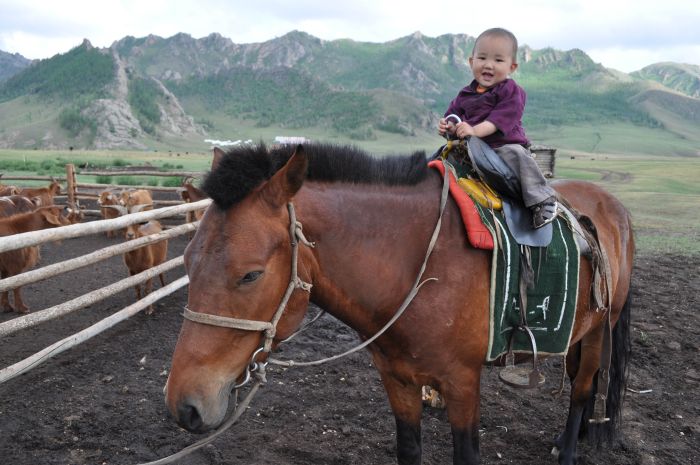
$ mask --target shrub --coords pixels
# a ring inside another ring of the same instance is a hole
[[[116,183],[120,185],[139,185],[141,184],[140,180],[135,177],[131,176],[120,176],[116,178]]]
[[[184,180],[183,178],[179,177],[168,177],[163,179],[162,186],[167,187],[181,187]]]
[[[61,128],[67,131],[71,137],[76,137],[87,128],[92,133],[96,132],[96,123],[91,119],[83,116],[79,108],[71,106],[72,107],[67,107],[62,110],[58,117],[58,121]]]
[[[130,80],[128,86],[128,101],[137,118],[142,129],[149,134],[154,135],[156,131],[156,127],[160,122],[161,118],[160,109],[157,102],[163,95],[162,91],[153,80],[137,77]]]

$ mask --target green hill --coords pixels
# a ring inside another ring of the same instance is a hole
[[[459,89],[473,79],[467,63],[475,38],[464,34],[447,34],[433,38],[417,33],[381,44],[343,40],[325,41],[299,31],[295,31],[263,43],[236,44],[216,33],[197,40],[183,33],[165,39],[151,35],[143,38],[125,37],[106,49],[94,49],[87,41],[65,54],[34,63],[0,84],[0,112],[13,111],[13,117],[0,117],[0,146],[35,147],[71,145],[108,148],[201,147],[205,134],[213,138],[268,138],[271,134],[288,132],[320,138],[365,143],[387,138],[411,145],[440,143],[435,134],[436,121]],[[514,77],[529,93],[524,124],[533,141],[578,149],[602,149],[614,152],[638,150],[643,153],[696,154],[700,139],[697,129],[700,101],[697,95],[699,67],[669,63],[656,64],[630,75],[602,67],[580,50],[533,49],[524,45],[519,51],[520,66]],[[624,143],[615,143],[614,127]]]
[[[41,60],[10,78],[0,87],[0,102],[8,101],[23,95],[35,95],[46,99],[59,98],[66,100],[72,100],[80,97],[88,99],[105,97],[105,87],[114,80],[114,63],[111,54],[93,47],[86,41],[80,46],[76,47],[65,54],[56,56],[50,59]]]
[[[654,81],[658,82],[669,88],[685,94],[691,97],[700,98],[700,66],[695,65],[666,62],[664,63],[657,63],[646,67],[639,71],[632,73],[631,75],[640,79]]]

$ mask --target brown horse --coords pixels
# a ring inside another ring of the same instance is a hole
[[[272,321],[290,283],[290,265],[298,253],[298,277],[313,288],[293,290],[275,330],[273,346],[299,327],[310,300],[358,332],[363,341],[378,332],[392,317],[415,281],[438,217],[443,177],[426,167],[425,155],[419,152],[410,157],[374,158],[355,149],[310,144],[296,149],[277,149],[269,152],[263,147],[234,149],[218,161],[202,187],[213,200],[184,256],[190,281],[187,313],[255,321],[264,325]],[[458,208],[450,200],[442,218],[442,228],[424,275],[438,280],[426,283],[400,318],[369,347],[387,393],[396,420],[398,463],[419,464],[421,460],[421,386],[434,386],[443,394],[453,435],[455,464],[479,464],[479,432],[480,377],[487,350],[491,251],[469,248]],[[188,319],[183,323],[166,388],[166,405],[178,423],[191,431],[209,430],[223,422],[231,390],[247,373],[247,368],[264,344],[265,336],[261,330],[218,327]],[[612,290],[613,357],[607,406],[613,432],[629,349],[629,295],[634,245],[629,215],[620,202],[593,184],[573,181],[557,183],[556,189],[595,223],[600,241],[610,258]],[[560,450],[559,463],[575,464],[577,439],[582,425],[587,425],[586,407],[592,398],[601,355],[606,312],[590,308],[591,264],[582,258],[578,304],[567,365],[572,384],[570,409],[566,428],[556,442]],[[315,246],[290,246],[290,220],[294,211],[305,235]]]

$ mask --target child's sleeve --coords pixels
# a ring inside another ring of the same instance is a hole
[[[455,97],[450,103],[447,109],[443,115],[443,117],[447,117],[446,116],[451,114],[455,114],[462,118],[462,114],[461,113],[462,111],[460,107],[457,103],[458,97]]]
[[[509,134],[516,128],[521,125],[522,118],[526,101],[526,95],[523,89],[518,86],[513,80],[509,79],[497,92],[497,102],[486,119],[496,126],[499,131],[504,134]]]

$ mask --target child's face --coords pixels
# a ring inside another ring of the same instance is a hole
[[[510,73],[514,72],[518,65],[513,61],[513,45],[510,39],[506,37],[496,36],[484,36],[475,45],[474,51],[469,59],[469,63],[475,78],[480,85],[487,88],[491,87],[507,79]]]

